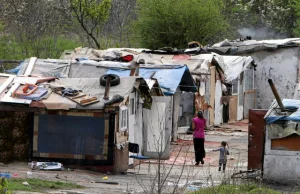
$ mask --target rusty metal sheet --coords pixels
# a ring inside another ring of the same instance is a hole
[[[262,170],[263,164],[264,141],[264,137],[265,125],[264,117],[268,110],[260,109],[250,109],[249,112],[249,124],[248,145],[248,170],[255,169],[257,169]]]

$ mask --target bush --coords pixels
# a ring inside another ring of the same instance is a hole
[[[8,189],[9,184],[6,178],[1,178],[0,181],[0,194],[10,194],[11,193]]]

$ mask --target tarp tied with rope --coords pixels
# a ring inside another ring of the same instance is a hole
[[[139,76],[143,77],[144,79],[148,79],[153,78],[157,80],[165,96],[173,95],[176,91],[179,86],[182,91],[193,92],[197,92],[197,90],[192,77],[187,66],[182,66],[180,67],[173,68],[169,69],[153,68],[140,68],[139,72]],[[130,70],[109,69],[106,73],[107,74],[115,74],[121,77],[126,77],[130,76]]]

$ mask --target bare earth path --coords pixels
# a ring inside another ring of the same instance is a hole
[[[183,134],[179,136],[179,140],[171,145],[172,152],[169,160],[161,161],[165,170],[172,169],[166,181],[166,187],[174,187],[176,184],[180,187],[189,182],[197,181],[207,185],[218,184],[224,176],[228,176],[235,171],[239,170],[243,170],[247,168],[248,135],[247,130],[247,120],[231,124],[225,124],[212,131],[207,131],[206,136],[205,148],[207,153],[204,166],[194,167],[194,152],[192,142],[192,136]],[[118,185],[114,185],[99,183],[95,183],[95,181],[101,181],[106,174],[75,169],[74,171],[67,170],[61,171],[32,171],[31,178],[36,178],[53,181],[65,181],[74,183],[85,186],[85,189],[75,190],[79,193],[97,193],[101,194],[136,193],[142,193],[144,186],[153,182],[153,176],[155,176],[159,161],[151,160],[150,163],[146,162],[142,164],[139,171],[138,166],[133,169],[128,170],[128,173],[123,175],[121,174],[114,175],[108,174],[108,181],[118,182]],[[212,149],[219,147],[221,141],[228,141],[231,153],[227,173],[224,174],[217,171],[218,159],[218,152],[212,152]],[[18,176],[12,178],[28,178],[27,172],[31,170],[26,163],[13,163],[8,165],[0,164],[0,172],[18,173]],[[45,191],[45,193],[71,193],[63,191]],[[174,182],[181,173],[181,180],[177,183]],[[13,192],[16,193],[29,193],[27,192]],[[74,190],[72,193],[77,193]]]

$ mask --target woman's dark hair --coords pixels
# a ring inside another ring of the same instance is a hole
[[[198,118],[203,118],[203,112],[202,111],[198,111]]]
[[[224,140],[223,142],[222,140],[221,145],[225,147],[227,144]]]

